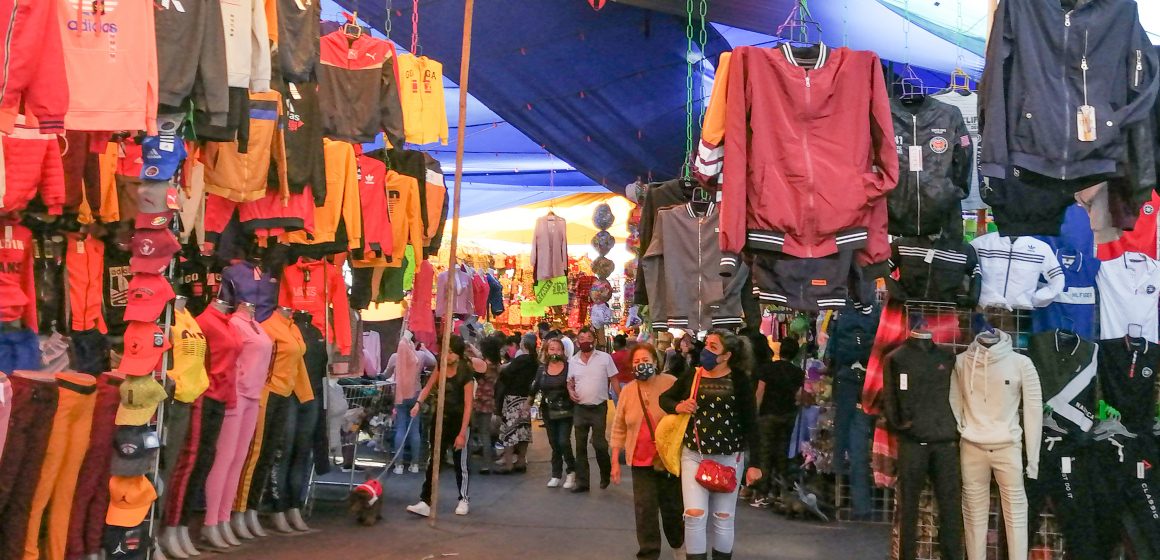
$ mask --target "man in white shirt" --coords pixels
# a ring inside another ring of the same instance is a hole
[[[579,493],[589,491],[590,469],[588,454],[588,444],[590,436],[600,471],[600,485],[603,490],[610,484],[611,460],[606,433],[609,391],[618,393],[619,387],[614,382],[618,371],[613,359],[608,353],[595,349],[596,334],[594,328],[586,326],[576,335],[580,352],[569,358],[568,385],[572,399],[577,403],[573,416],[576,444],[576,485],[572,492]]]

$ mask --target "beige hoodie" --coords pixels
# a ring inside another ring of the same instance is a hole
[[[1039,376],[1030,358],[1013,351],[1009,334],[998,330],[993,330],[979,334],[964,353],[957,356],[951,387],[950,402],[963,440],[983,446],[1002,447],[1019,444],[1022,435],[1026,452],[1028,478],[1037,479],[1039,454],[1041,441],[1043,409]],[[1022,427],[1019,420],[1019,411],[1021,404],[1023,411]]]

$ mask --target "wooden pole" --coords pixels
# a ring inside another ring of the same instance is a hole
[[[460,76],[455,174],[451,227],[450,252],[448,262],[448,282],[454,283],[456,274],[462,177],[466,132],[466,116],[474,0],[465,0],[464,19]],[[439,383],[435,420],[434,440],[432,442],[432,484],[430,526],[435,527],[438,514],[439,482],[440,467],[442,460],[439,443],[443,435],[443,417],[445,409],[446,377],[447,357],[450,350],[450,340],[452,333],[455,290],[447,289],[445,311],[442,318],[443,328],[438,375],[443,376]],[[462,453],[470,453],[466,446]]]

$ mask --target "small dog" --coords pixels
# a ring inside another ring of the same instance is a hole
[[[377,479],[371,479],[354,488],[348,498],[348,511],[355,516],[357,522],[364,526],[373,526],[382,518],[383,498],[383,487]]]

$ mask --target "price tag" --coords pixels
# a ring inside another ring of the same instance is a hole
[[[13,226],[9,225],[4,227],[4,236],[5,240],[11,240],[13,237]]]
[[[1146,478],[1145,462],[1141,461],[1137,463],[1137,472],[1136,474],[1138,479],[1142,480]]]
[[[261,280],[261,273],[260,268],[256,267],[253,270],[253,278],[256,282]]]
[[[1077,108],[1077,131],[1079,140],[1085,142],[1094,142],[1097,138],[1096,112],[1094,107],[1089,105],[1083,105]]]
[[[85,254],[86,250],[85,245],[85,240],[77,240],[76,246],[77,254],[81,254],[81,255]]]
[[[924,258],[924,262],[928,264],[932,263],[934,259],[935,253],[935,249],[928,249]]]
[[[908,374],[902,373],[899,377],[899,382],[900,390],[904,391],[908,390]]]
[[[1072,458],[1065,456],[1061,458],[1061,474],[1070,474],[1072,471]]]
[[[919,172],[923,171],[923,163],[922,146],[909,146],[909,170],[912,172]]]

